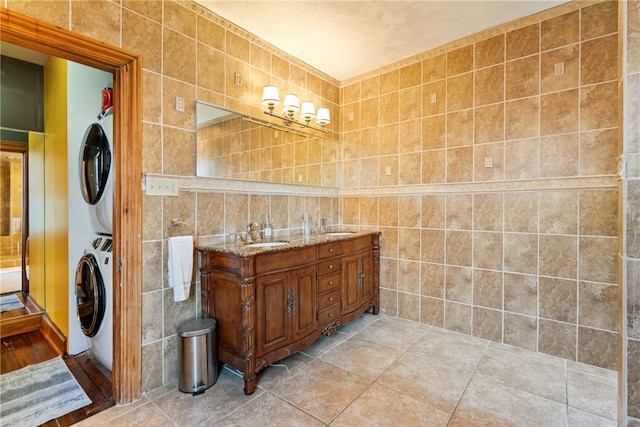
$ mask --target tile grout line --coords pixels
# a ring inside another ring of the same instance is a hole
[[[299,351],[312,358],[312,361],[299,368],[299,369],[294,372],[297,372],[315,361],[323,363],[357,376],[366,380],[371,381],[371,383],[360,393],[328,423],[324,421],[300,407],[283,396],[276,393],[269,389],[258,387],[278,398],[300,411],[323,423],[328,426],[332,422],[341,414],[367,390],[369,389],[374,382],[370,380],[343,368],[339,367],[321,359],[324,355],[353,338],[359,333],[378,322],[381,318],[377,318],[362,328],[350,335],[337,332],[337,334],[341,334],[346,336],[345,340],[316,356],[304,352],[304,349]],[[284,366],[292,377],[296,373],[292,373],[286,365],[276,365],[272,364],[268,366]],[[238,408],[231,412],[237,412]],[[220,420],[224,419],[223,416]]]
[[[173,425],[177,427],[179,426],[175,420],[162,410],[154,401],[150,401],[151,405],[152,405],[166,417],[168,418]]]
[[[428,402],[423,401],[407,394],[390,388],[381,384],[377,383],[378,379],[406,353],[419,340],[430,330],[434,327],[427,325],[428,327],[399,355],[372,380],[350,371],[332,364],[329,362],[323,362],[340,369],[342,369],[364,379],[371,381],[369,385],[363,389],[361,393],[360,393],[331,420],[329,424],[333,422],[369,389],[375,384],[396,392],[404,396],[406,396],[414,400],[422,402],[432,407],[443,411],[442,409]],[[366,341],[389,348],[393,349],[393,348],[371,341],[362,339]],[[349,339],[353,338],[357,334],[353,334]],[[369,325],[365,328],[363,330],[367,328],[372,325]]]
[[[452,419],[456,412],[464,396],[467,391],[469,385],[475,376],[478,368],[483,358],[484,358],[491,343],[491,341],[487,340],[484,350],[472,372],[467,383],[458,400],[451,414]]]

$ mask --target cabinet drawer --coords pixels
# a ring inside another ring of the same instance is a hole
[[[224,269],[234,269],[236,270],[241,268],[241,259],[236,256],[218,252],[207,251],[202,253],[202,266],[203,270]]]
[[[320,325],[323,325],[332,321],[340,318],[340,305],[336,303],[336,305],[321,311],[319,311],[318,320]]]
[[[318,264],[318,275],[322,276],[342,271],[341,270],[341,264],[340,259],[331,259],[333,260],[324,261]]]
[[[271,271],[275,271],[290,268],[295,268],[314,262],[316,259],[315,247],[307,247],[261,254],[258,254],[255,259],[255,270],[256,274],[260,274]]]
[[[318,245],[318,259],[325,259],[331,257],[337,256],[342,254],[342,246],[340,241],[336,241]]]
[[[341,285],[341,274],[333,274],[333,275],[322,277],[318,280],[318,293],[321,294],[325,292],[329,291],[333,289],[340,289]]]
[[[365,236],[351,240],[346,240],[342,242],[344,249],[344,253],[354,253],[364,249],[370,248],[372,245],[372,240],[371,236]]]
[[[318,304],[319,310],[323,310],[331,306],[340,302],[341,294],[341,289],[335,289],[334,291],[323,294],[318,296]]]

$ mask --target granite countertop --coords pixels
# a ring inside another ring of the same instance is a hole
[[[308,236],[304,236],[300,234],[294,234],[287,237],[271,239],[271,242],[285,242],[286,244],[274,246],[266,246],[253,247],[250,245],[238,245],[234,243],[217,244],[199,248],[200,251],[215,251],[222,252],[238,256],[251,256],[263,253],[280,251],[311,246],[324,243],[343,240],[349,240],[364,236],[375,234],[379,234],[379,232],[370,232],[335,231],[331,233],[346,233],[344,234],[312,234]]]

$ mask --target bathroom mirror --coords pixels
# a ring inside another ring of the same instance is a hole
[[[316,131],[307,131],[264,119],[251,117],[198,101],[196,105],[197,125],[197,176],[273,183],[333,187],[338,187],[339,144]]]

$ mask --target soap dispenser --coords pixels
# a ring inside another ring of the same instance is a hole
[[[272,236],[272,230],[271,225],[269,220],[269,216],[267,216],[264,224],[263,231],[263,236],[265,241],[270,241]]]

